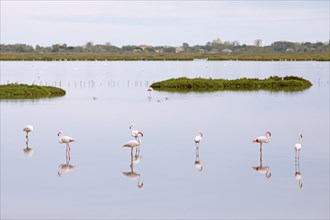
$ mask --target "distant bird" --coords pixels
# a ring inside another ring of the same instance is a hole
[[[199,145],[199,144],[202,139],[203,135],[201,131],[200,130],[194,138],[195,143],[198,145]]]
[[[269,143],[270,141],[269,136],[270,138],[271,134],[268,130],[265,135],[266,136],[260,136],[253,140],[252,142],[255,143],[260,143],[260,148],[262,148],[262,144],[265,143]]]
[[[23,130],[24,131],[26,132],[26,139],[28,139],[28,133],[33,131],[33,126],[32,125],[28,125],[24,127]]]
[[[152,86],[151,88],[150,86],[147,90],[149,93],[149,97],[147,97],[151,99],[151,93],[153,90]]]
[[[302,147],[301,142],[302,137],[302,133],[300,132],[299,131],[298,139],[298,143],[295,144],[295,152],[297,153],[298,151],[298,159],[300,156],[300,151]]]
[[[58,133],[59,139],[59,143],[61,144],[65,143],[67,146],[68,147],[69,147],[69,143],[73,142],[77,141],[76,140],[68,136],[64,136],[62,131],[59,131]]]
[[[143,137],[143,133],[139,130],[134,130],[134,124],[131,124],[129,128],[132,132],[131,133],[132,136],[139,142],[141,142],[141,139],[139,138]]]

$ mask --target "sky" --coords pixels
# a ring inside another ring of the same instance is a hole
[[[91,41],[95,44],[104,44],[108,42],[116,46],[144,44],[154,46],[179,46],[186,42],[190,45],[203,45],[219,37],[223,41],[238,41],[242,44],[252,45],[255,39],[262,39],[265,46],[277,41],[306,42],[327,42],[330,38],[329,22],[330,18],[329,0],[302,0],[244,1],[233,0],[229,1],[114,1],[94,1],[90,0],[78,1],[63,0],[55,1],[1,0],[1,44],[11,44],[22,43],[34,46],[36,45],[47,46],[65,43],[69,46],[81,46]]]

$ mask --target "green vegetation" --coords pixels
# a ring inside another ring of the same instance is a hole
[[[96,45],[92,42],[88,42],[84,45],[80,46],[69,46],[66,44],[55,44],[51,46],[42,46],[38,45],[34,46],[23,44],[0,44],[0,60],[68,60],[192,60],[196,58],[201,58],[211,60],[254,60],[263,61],[272,60],[276,61],[281,60],[307,60],[330,61],[330,46],[329,42],[318,42],[314,43],[308,42],[299,43],[282,41],[277,41],[268,46],[242,45],[237,41],[231,42],[227,41],[223,42],[219,39],[202,45],[197,45],[191,46],[187,43],[183,43],[180,47],[166,46],[134,45],[125,45],[121,47],[117,47],[109,43]]]
[[[200,92],[223,91],[227,90],[234,91],[252,91],[257,90],[280,91],[301,91],[306,89],[312,86],[311,82],[305,79],[299,77],[293,76],[280,77],[278,76],[272,76],[266,79],[248,78],[242,78],[233,80],[221,79],[214,79],[196,78],[192,79],[184,77],[178,78],[174,78],[159,82],[154,83],[151,85],[155,90],[173,92]]]
[[[0,85],[0,99],[29,99],[44,98],[48,98],[60,96],[64,96],[66,94],[65,90],[56,87],[46,86],[29,85],[23,84],[9,84],[5,85]]]
[[[31,53],[0,53],[0,60],[7,61],[15,60],[36,61],[86,61],[84,60],[93,61],[97,60],[100,61],[104,60],[113,61],[124,61],[122,60],[131,61],[143,60],[156,61],[161,61],[168,60],[166,61],[176,60],[187,61],[191,61],[195,59],[206,59],[210,61],[225,60],[235,60],[258,61],[308,61],[312,60],[317,61],[330,61],[330,54],[199,54],[183,53],[179,54],[173,53],[167,53],[159,54],[155,53],[151,54],[136,54],[128,53],[122,54],[100,53]]]

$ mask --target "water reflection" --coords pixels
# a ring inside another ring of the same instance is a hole
[[[24,148],[23,149],[24,154],[28,156],[32,156],[33,154],[33,150],[30,146],[29,148],[29,140],[28,136],[29,132],[32,132],[33,131],[33,127],[32,125],[28,125],[24,127],[23,130],[24,131],[26,132],[26,147]]]
[[[302,147],[301,143],[302,135],[299,131],[298,138],[298,143],[295,144],[295,178],[298,182],[298,186],[301,190],[303,186],[302,181],[302,177],[300,169],[300,152]]]
[[[59,164],[59,168],[58,175],[60,177],[62,177],[64,173],[66,173],[71,171],[77,166],[70,164],[71,155],[70,157],[70,148],[68,144],[66,146],[66,159],[65,163],[61,164]]]
[[[196,170],[201,172],[203,169],[203,167],[200,161],[199,154],[199,144],[196,144],[196,156],[194,165],[195,165]]]
[[[265,176],[268,180],[271,177],[270,168],[269,166],[263,166],[262,163],[262,147],[260,144],[260,162],[259,166],[252,167],[255,171],[261,174],[265,174]]]
[[[148,90],[148,101],[150,102],[152,98],[152,94],[151,96],[153,89],[152,87],[148,87],[147,92]]]
[[[140,149],[136,151],[135,155],[133,157],[133,147],[131,147],[131,158],[130,167],[130,171],[126,172],[122,172],[123,174],[124,175],[130,179],[137,182],[137,186],[140,190],[143,186],[143,183],[141,179],[141,174],[134,172],[134,163],[136,163],[140,162],[141,157],[142,158],[140,154]],[[134,139],[133,141],[135,141]]]

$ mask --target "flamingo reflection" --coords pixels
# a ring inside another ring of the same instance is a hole
[[[70,158],[71,160],[70,153],[70,148],[68,144],[66,147],[66,162],[63,164],[59,164],[59,167],[58,176],[61,177],[63,176],[63,174],[71,171],[77,166],[70,164]]]
[[[33,131],[33,126],[31,125],[27,125],[27,126],[23,128],[23,131],[27,132],[26,133],[26,147],[24,148],[23,149],[24,154],[28,156],[32,156],[33,155],[33,151],[31,147],[29,147],[29,142],[28,133]]]
[[[299,131],[298,140],[299,143],[295,144],[295,178],[298,182],[298,186],[301,190],[303,186],[302,182],[301,178],[302,180],[302,175],[301,175],[299,162],[300,160],[300,151],[302,147],[301,143],[302,135]]]
[[[203,169],[203,167],[200,161],[199,156],[199,144],[196,144],[196,157],[194,165],[195,165],[196,170],[201,172]]]
[[[150,86],[147,90],[149,94],[148,99],[150,102],[151,98],[151,94],[153,90],[152,86],[151,88]]]
[[[268,180],[271,177],[270,168],[269,166],[263,166],[262,163],[262,148],[260,144],[260,165],[258,166],[252,167],[255,171],[261,174],[265,174],[265,176]]]
[[[133,148],[131,148],[131,156],[130,171],[128,172],[122,172],[123,174],[124,175],[130,179],[135,181],[137,182],[137,186],[140,190],[143,186],[143,182],[141,180],[141,174],[134,172],[134,163]]]

